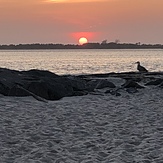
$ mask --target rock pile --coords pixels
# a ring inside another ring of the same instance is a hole
[[[135,72],[120,73],[98,74],[87,75],[73,76],[68,75],[66,76],[60,76],[54,73],[48,71],[42,70],[37,70],[35,69],[27,71],[19,71],[2,68],[0,68],[0,94],[7,96],[32,96],[39,100],[44,100],[42,99],[51,100],[58,100],[64,97],[71,96],[75,96],[84,95],[97,89],[101,89],[105,88],[114,89],[116,95],[119,88],[125,89],[129,92],[136,92],[137,89],[144,88],[147,86],[152,85],[163,87],[163,72],[157,73],[151,73],[149,72],[144,74]],[[117,88],[116,83],[112,82],[113,77],[119,79],[124,82]],[[109,92],[114,92],[112,91],[106,91]]]

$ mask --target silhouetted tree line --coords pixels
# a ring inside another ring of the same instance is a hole
[[[25,49],[163,49],[163,45],[159,44],[153,44],[155,45],[150,44],[146,44],[134,43],[136,44],[128,43],[122,43],[112,42],[108,43],[105,41],[101,42],[103,43],[87,43],[83,45],[65,44],[67,45],[61,44],[38,44],[40,43],[34,44],[20,44],[16,45],[12,44],[8,45],[0,45],[0,50],[9,50],[20,49],[18,50]]]

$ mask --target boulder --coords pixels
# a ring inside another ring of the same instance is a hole
[[[136,82],[131,80],[127,80],[126,83],[125,83],[121,86],[124,88],[145,88],[145,87],[140,85]]]
[[[64,97],[73,96],[74,91],[73,90],[71,86],[62,84],[56,83],[54,84],[48,86],[48,90],[49,100],[58,100]]]
[[[23,88],[16,85],[12,87],[9,91],[8,96],[16,96],[20,97],[21,95],[21,97],[26,96],[30,96],[30,93],[29,93],[23,89]]]
[[[86,90],[89,92],[94,91],[94,88],[95,90],[97,83],[98,85],[98,81],[96,80],[91,80],[87,82],[86,86]]]
[[[120,86],[126,82],[126,80],[125,79],[117,77],[110,77],[109,76],[108,81],[114,83],[115,86],[118,87],[122,87]]]
[[[87,90],[102,89],[107,87],[110,88],[115,88],[116,86],[111,82],[106,79],[100,79],[98,80],[97,78],[96,80],[92,80],[87,83]]]
[[[28,91],[38,96],[48,100],[57,100],[63,98],[61,97],[71,96],[75,93],[74,92],[72,85],[71,80],[65,77],[59,76],[55,74],[48,71],[40,70],[19,71],[18,71],[6,69],[1,68],[0,71],[0,93],[7,96],[27,96],[32,94],[28,94]],[[17,87],[20,86],[22,87]]]
[[[106,79],[101,79],[99,82],[98,84],[97,82],[96,89],[102,89],[107,87],[111,88],[115,88],[116,86],[111,82]]]
[[[154,86],[159,85],[162,83],[163,83],[163,79],[157,79],[152,81],[151,81],[145,84],[146,85],[156,85]]]
[[[163,81],[159,86],[162,88],[163,88]]]
[[[121,96],[121,94],[117,91],[119,90],[108,90],[104,92],[107,94],[109,94],[117,96]]]
[[[37,95],[38,96],[43,97],[41,98],[49,99],[48,88],[48,86],[46,82],[42,81],[34,81],[30,83],[29,84],[27,90]]]
[[[0,81],[0,94],[2,94],[6,96],[8,95],[10,88],[4,83]]]
[[[68,79],[70,84],[74,91],[83,91],[87,89],[87,82],[84,80],[80,78],[74,76],[70,76],[66,78]]]
[[[129,87],[131,88],[127,88],[126,91],[131,94],[136,93],[138,92],[137,88],[133,87]]]
[[[41,78],[41,77],[56,78],[60,77],[60,76],[56,74],[46,70],[42,70],[32,69],[33,70],[26,71],[22,71],[21,74],[23,74],[25,76],[31,76]]]
[[[30,82],[27,88],[27,90],[28,90],[33,93],[39,96],[48,100],[58,100],[64,97],[68,96],[72,96],[74,92],[72,87],[68,81],[67,81],[63,78],[56,78],[55,80],[48,78],[43,80]]]
[[[88,92],[86,91],[74,91],[73,96],[83,96],[88,94]]]
[[[159,85],[162,89],[163,85],[163,76],[162,78],[163,73],[155,74],[149,73],[144,75],[137,73],[129,72],[131,73],[121,73],[99,74],[95,75],[73,76],[60,76],[54,73],[48,71],[42,70],[37,70],[35,69],[27,71],[21,71],[11,70],[3,68],[0,68],[0,94],[7,96],[32,96],[36,99],[42,101],[47,102],[47,100],[58,100],[64,97],[71,96],[79,96],[84,95],[97,89],[101,89],[106,88],[111,89],[104,93],[109,93],[112,95],[118,96],[122,95],[118,92],[118,88],[126,90],[129,93],[136,93],[138,88],[146,88],[138,83],[141,79],[141,83],[147,83],[144,85]],[[101,90],[96,90],[97,92]]]

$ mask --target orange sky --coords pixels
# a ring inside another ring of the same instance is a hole
[[[27,0],[29,1],[21,0],[0,0],[0,44],[39,43],[61,43],[65,44],[69,43],[78,44],[78,38],[83,36],[88,38],[89,42],[100,42],[106,39],[110,42],[118,39],[122,42],[128,42],[155,43],[159,43],[163,44],[163,23],[162,19],[163,11],[162,7],[163,5],[163,0]]]

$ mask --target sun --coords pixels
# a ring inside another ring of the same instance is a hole
[[[82,36],[79,40],[79,44],[82,45],[88,43],[88,42],[87,38],[83,37]]]

